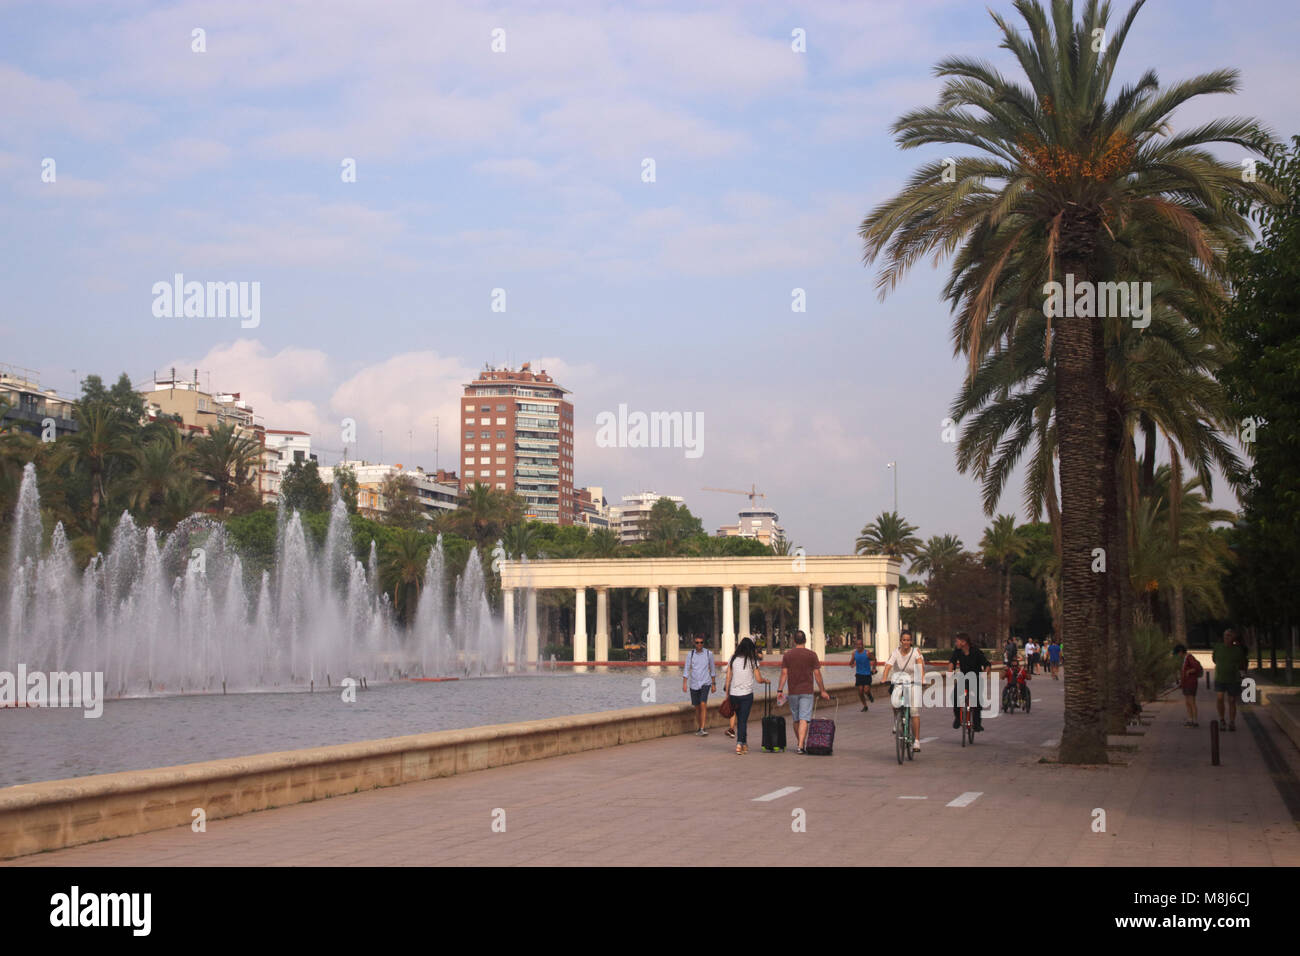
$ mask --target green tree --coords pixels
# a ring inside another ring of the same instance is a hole
[[[998,616],[997,637],[999,644],[1010,637],[1011,575],[1011,563],[1018,557],[1024,554],[1026,548],[1024,539],[1018,533],[1014,515],[999,515],[984,533],[980,545],[983,556],[998,573],[1001,602]]]
[[[954,559],[964,551],[964,545],[956,535],[946,534],[942,536],[933,536],[921,547],[916,552],[910,565],[911,571],[929,576],[941,569],[945,563]]]
[[[909,523],[896,512],[885,512],[862,529],[856,543],[856,554],[883,555],[900,559],[909,558],[916,554],[922,543],[920,538],[915,536],[916,527]]]
[[[234,423],[214,426],[208,434],[195,440],[192,455],[195,469],[209,484],[216,497],[218,512],[225,513],[236,491],[251,484],[255,469],[260,458],[261,449],[256,441],[239,434]]]
[[[908,112],[893,127],[903,149],[945,143],[973,147],[984,155],[928,163],[917,170],[906,189],[871,212],[861,225],[868,263],[884,253],[889,263],[878,279],[883,295],[919,258],[956,253],[946,295],[955,310],[954,339],[975,372],[983,355],[1016,336],[1020,319],[1044,310],[1043,275],[1088,289],[1142,263],[1155,275],[1180,273],[1207,297],[1225,271],[1224,251],[1240,244],[1249,227],[1232,202],[1265,192],[1240,177],[1240,166],[1215,160],[1203,147],[1218,141],[1257,151],[1268,139],[1256,121],[1241,119],[1215,121],[1171,134],[1173,111],[1197,95],[1236,92],[1237,73],[1223,69],[1162,89],[1152,70],[1108,100],[1116,64],[1142,0],[1112,30],[1109,4],[1088,3],[1077,22],[1071,0],[1052,0],[1050,12],[1034,0],[1017,0],[1015,6],[1028,28],[1022,33],[994,13],[1004,47],[1014,55],[1029,85],[1013,83],[980,59],[948,58],[937,69],[947,80],[936,107]],[[1056,430],[1060,462],[1064,625],[1070,639],[1061,757],[1065,762],[1106,762],[1101,673],[1113,616],[1104,576],[1092,573],[1092,548],[1122,536],[1115,465],[1122,432],[1107,396],[1105,341],[1108,326],[1082,310],[1055,317],[1044,345],[1054,356]],[[1129,250],[1116,239],[1117,227],[1138,221],[1150,242]],[[1017,307],[997,310],[994,303],[1009,299]]]
[[[288,512],[298,511],[304,513],[328,511],[331,506],[331,495],[329,487],[320,479],[318,466],[316,460],[308,460],[304,462],[294,461],[285,469],[280,486],[280,497]]]
[[[355,515],[358,509],[359,486],[355,471],[349,466],[337,466],[334,470],[334,483],[349,513]]]

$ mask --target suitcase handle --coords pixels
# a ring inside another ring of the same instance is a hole
[[[816,712],[816,708],[819,695],[815,694],[813,696],[813,708],[812,717],[815,718]],[[833,699],[835,703],[835,719],[838,720],[839,697],[835,696]]]

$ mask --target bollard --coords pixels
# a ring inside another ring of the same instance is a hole
[[[1212,766],[1220,766],[1219,738],[1219,730],[1218,721],[1212,719],[1210,723],[1211,753]]]
[[[314,693],[314,679],[310,681],[310,683],[309,692]]]
[[[1212,689],[1211,675],[1208,669],[1205,672],[1205,676],[1206,686],[1207,690]]]
[[[327,671],[327,687],[333,688],[332,687],[332,681],[331,677]]]
[[[222,682],[222,687],[223,695],[227,695],[227,689],[226,682],[224,679]]]

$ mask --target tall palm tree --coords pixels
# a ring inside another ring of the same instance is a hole
[[[122,481],[122,488],[131,507],[151,521],[159,520],[170,492],[185,485],[194,483],[194,474],[191,468],[191,446],[175,426],[168,423],[166,427],[154,431],[153,436],[130,448],[130,458],[135,468]]]
[[[1026,543],[1018,531],[1014,514],[998,515],[990,527],[986,529],[981,540],[980,547],[985,559],[998,570],[1002,600],[998,624],[998,642],[1005,641],[1010,637],[1010,590],[1011,566],[1014,560],[1025,553]]]
[[[94,535],[99,527],[101,507],[109,494],[106,479],[111,472],[114,462],[124,460],[130,452],[127,422],[119,412],[105,403],[80,403],[72,410],[78,429],[58,442],[59,464],[68,466],[74,470],[84,470],[89,476],[91,497],[87,530]]]
[[[500,537],[506,528],[523,520],[523,502],[516,495],[494,489],[488,484],[477,482],[460,496],[458,507],[446,516],[447,528],[472,541],[482,550],[487,543]]]
[[[1110,5],[1089,0],[1076,23],[1073,0],[1052,0],[1050,15],[1037,0],[1017,0],[1015,7],[1028,28],[1023,35],[997,14],[992,15],[1029,85],[1013,83],[982,60],[949,58],[936,71],[948,78],[936,107],[908,112],[893,127],[903,148],[949,143],[972,147],[984,155],[929,163],[919,168],[906,189],[871,212],[861,225],[868,263],[884,253],[889,263],[878,279],[883,296],[919,258],[957,253],[945,294],[955,309],[954,339],[975,372],[983,355],[1014,334],[1023,315],[1044,306],[1042,272],[1082,289],[1113,278],[1123,252],[1114,236],[1120,224],[1143,220],[1163,242],[1137,251],[1152,254],[1164,269],[1176,257],[1215,284],[1225,276],[1225,252],[1250,233],[1237,205],[1267,190],[1242,180],[1239,168],[1216,160],[1202,147],[1220,141],[1258,152],[1269,139],[1257,122],[1241,119],[1210,122],[1172,135],[1171,113],[1196,95],[1236,92],[1237,73],[1222,69],[1162,90],[1152,70],[1108,100],[1118,58],[1142,0],[1137,0],[1116,30],[1109,27]],[[1122,430],[1108,427],[1104,324],[1085,314],[1059,315],[1043,344],[1054,356],[1061,491],[1063,618],[1071,640],[1061,758],[1068,763],[1107,761],[1098,678],[1111,618],[1104,576],[1092,573],[1092,549],[1111,538],[1117,512],[1114,463]],[[1018,250],[1041,256],[1037,269],[1013,270],[1008,265]],[[1011,287],[1019,308],[994,311],[994,301]]]
[[[908,558],[915,554],[922,544],[921,539],[913,533],[918,529],[909,523],[896,512],[884,512],[863,528],[856,542],[855,549],[857,554],[883,555],[899,559]]]
[[[384,590],[392,594],[393,606],[403,612],[404,619],[408,624],[414,620],[420,592],[423,586],[424,574],[432,544],[429,536],[413,530],[397,528],[393,530],[382,551],[380,570]]]
[[[218,511],[224,513],[232,495],[237,489],[250,483],[261,454],[259,443],[253,439],[239,434],[234,423],[213,427],[208,434],[194,440],[192,455],[195,470],[208,481],[215,494]]]
[[[965,547],[957,536],[950,534],[939,536],[932,536],[923,546],[918,549],[910,564],[910,571],[929,576],[941,570],[945,564],[961,554]]]

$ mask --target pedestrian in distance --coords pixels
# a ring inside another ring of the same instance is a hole
[[[820,660],[814,652],[806,648],[807,637],[804,631],[800,630],[794,632],[794,647],[783,655],[778,687],[778,706],[785,699],[784,690],[789,682],[789,702],[796,739],[796,754],[804,754],[807,734],[813,711],[814,681],[817,691],[823,700],[831,699],[824,686]]]
[[[1054,680],[1059,680],[1059,671],[1061,660],[1061,646],[1058,638],[1052,638],[1048,648],[1048,657],[1051,673]]]
[[[855,669],[855,685],[862,707],[862,712],[868,712],[868,701],[875,702],[871,690],[873,664],[870,653],[865,649],[863,640],[859,639],[856,643],[851,659]]]
[[[707,720],[707,701],[710,691],[716,691],[716,676],[715,663],[712,651],[705,648],[703,637],[697,636],[685,662],[683,677],[683,693],[690,693],[692,704],[696,707],[699,727],[696,736],[707,736],[706,724]]]
[[[740,643],[730,660],[724,690],[732,703],[736,732],[736,755],[747,754],[747,723],[754,699],[754,683],[771,684],[761,673],[760,662],[753,639],[745,637]]]
[[[1031,638],[1026,642],[1025,649],[1025,653],[1031,675],[1037,674],[1037,670],[1039,658],[1039,645]]]
[[[1181,658],[1179,681],[1187,713],[1183,726],[1192,728],[1199,727],[1196,695],[1200,681],[1205,669],[1194,656],[1190,654],[1184,645],[1178,644],[1174,649],[1175,656]]]
[[[909,675],[911,679],[910,686],[894,689],[891,693],[891,703],[895,710],[899,709],[902,699],[900,695],[907,692],[910,696],[912,723],[913,752],[920,752],[920,712],[922,701],[922,687],[924,679],[924,660],[922,655],[913,645],[912,633],[906,630],[901,633],[899,647],[895,649],[886,663],[882,675],[882,683],[889,682],[890,674],[896,671],[900,675]]]
[[[1229,629],[1224,632],[1224,642],[1215,646],[1212,653],[1215,668],[1214,685],[1220,730],[1235,731],[1235,718],[1244,673],[1248,670],[1249,659],[1247,650],[1234,630]],[[1224,721],[1225,697],[1227,698],[1228,720]]]

